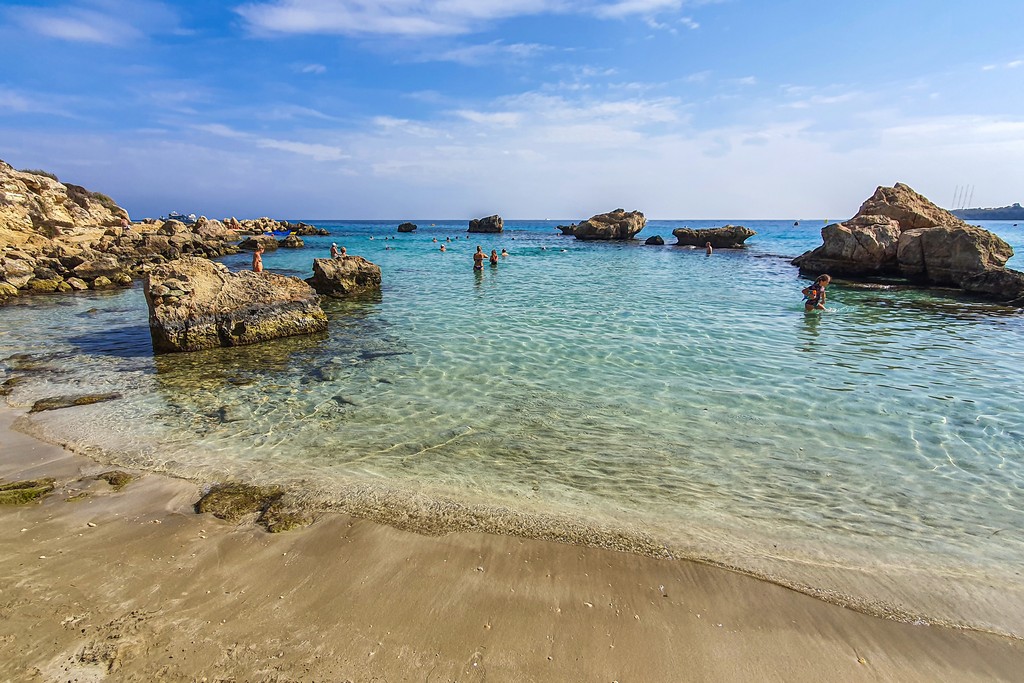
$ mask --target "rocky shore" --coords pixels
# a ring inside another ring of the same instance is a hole
[[[898,183],[892,187],[878,187],[850,220],[826,226],[822,231],[823,245],[792,260],[803,274],[810,276],[825,273],[853,279],[884,277],[899,277],[924,286],[956,287],[968,292],[1013,305],[1024,306],[1024,273],[1003,267],[1014,251],[1006,242],[991,232],[966,223],[949,212],[937,206],[905,184]]]
[[[127,286],[154,266],[188,256],[215,258],[240,251],[237,242],[247,235],[256,235],[266,249],[278,248],[278,241],[267,232],[290,232],[280,246],[302,247],[300,235],[326,235],[328,231],[310,225],[263,218],[240,221],[232,217],[223,221],[201,217],[195,223],[186,224],[177,220],[148,219],[133,224],[128,213],[108,196],[75,185],[63,183],[44,171],[19,171],[0,160],[0,304],[22,294],[73,291]]]

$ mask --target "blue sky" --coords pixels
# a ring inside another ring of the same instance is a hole
[[[161,3],[151,0],[86,0],[34,2],[2,1],[0,15],[0,157],[18,168],[42,168],[115,198],[137,218],[177,210],[213,216],[319,218],[455,218],[499,213],[508,218],[578,218],[618,207],[643,210],[650,218],[849,217],[877,185],[905,182],[947,207],[958,185],[974,185],[974,205],[993,206],[1024,200],[1024,2],[822,2],[818,0],[263,0]]]

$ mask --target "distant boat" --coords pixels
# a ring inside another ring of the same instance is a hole
[[[197,220],[196,214],[189,214],[187,215],[176,212],[170,212],[167,216],[165,220],[175,220],[187,225],[194,224]]]

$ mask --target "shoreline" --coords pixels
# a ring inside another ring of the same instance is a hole
[[[272,535],[247,522],[236,525],[191,511],[201,489],[195,483],[147,472],[120,491],[90,477],[106,469],[92,460],[9,429],[20,412],[3,406],[0,410],[1,475],[7,480],[53,475],[59,487],[39,504],[0,507],[0,569],[4,622],[0,630],[0,677],[15,680],[101,680],[110,673],[127,680],[155,677],[179,679],[220,674],[263,680],[382,677],[481,680],[488,674],[502,680],[745,680],[1012,680],[1024,665],[1024,642],[999,636],[936,626],[916,626],[865,615],[741,573],[688,560],[662,560],[629,553],[474,532],[424,536],[335,512],[322,513],[312,526]]]
[[[737,574],[799,593],[829,604],[873,617],[913,625],[935,626],[1024,641],[1016,608],[1022,598],[1013,599],[982,576],[968,576],[952,571],[938,571],[931,567],[881,563],[874,567],[851,564],[823,555],[817,557],[791,549],[789,553],[764,549],[760,555],[732,551],[715,554],[698,542],[667,545],[665,536],[615,520],[599,521],[553,511],[523,510],[507,504],[469,501],[440,491],[429,492],[388,484],[355,481],[328,489],[311,486],[305,477],[288,480],[271,477],[236,480],[228,471],[206,470],[184,474],[170,470],[152,470],[127,455],[73,442],[49,433],[45,424],[31,419],[19,409],[1,406],[0,422],[30,438],[95,462],[189,483],[197,490],[193,503],[201,497],[203,487],[215,482],[239,481],[251,485],[284,488],[286,507],[299,516],[314,520],[338,514],[420,536],[439,537],[454,534],[481,534],[634,555],[662,561],[692,563]],[[256,514],[247,517],[255,527]]]

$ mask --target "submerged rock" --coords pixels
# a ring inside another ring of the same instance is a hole
[[[106,481],[116,492],[120,490],[136,478],[134,476],[121,470],[114,470],[98,474],[94,479]]]
[[[345,255],[337,258],[313,259],[313,276],[305,281],[320,294],[333,297],[346,297],[360,292],[378,290],[382,281],[380,267],[360,256]]]
[[[122,394],[115,392],[104,393],[88,394],[73,396],[61,396],[53,397],[37,400],[28,412],[32,413],[78,406],[88,405],[122,398]]]
[[[645,241],[645,245],[650,245],[661,246],[665,244],[664,239],[659,235],[655,235],[650,237]]]
[[[14,505],[27,503],[37,500],[46,494],[54,490],[56,481],[52,478],[43,478],[45,479],[27,480],[5,483],[0,483],[0,504]]]
[[[709,241],[714,249],[724,249],[743,248],[745,240],[757,233],[743,226],[728,225],[723,227],[711,229],[701,229],[697,230],[686,228],[680,228],[673,230],[673,234],[677,239],[677,245],[704,247]]]
[[[995,234],[976,226],[969,225],[949,212],[935,205],[906,185],[898,183],[892,187],[880,187],[865,201],[856,215],[847,221],[822,228],[823,244],[793,260],[803,274],[811,276],[826,272],[850,278],[870,276],[898,276],[925,285],[958,287],[999,301],[1016,302],[1024,298],[1024,274],[1002,267],[1013,254],[1012,248]]]
[[[473,233],[499,233],[503,231],[503,219],[498,215],[493,215],[479,219],[474,219],[469,222],[468,232]]]
[[[198,258],[184,258],[155,268],[147,275],[144,288],[149,311],[149,320],[154,349],[157,353],[192,351],[217,347],[245,345],[276,338],[325,331],[328,321],[312,288],[299,279],[266,272],[243,271],[231,274],[223,265]]]
[[[627,212],[621,208],[610,212],[593,216],[589,219],[576,225],[572,234],[579,240],[630,240],[645,227],[646,221],[645,215],[638,211]]]
[[[409,233],[413,232],[417,230],[418,226],[414,224],[409,222],[405,222],[398,226],[397,231],[401,233]]]
[[[283,495],[283,490],[277,486],[257,486],[239,483],[226,483],[212,486],[208,492],[196,502],[194,508],[197,513],[209,513],[225,521],[236,522],[246,515],[256,513],[261,514]]]

